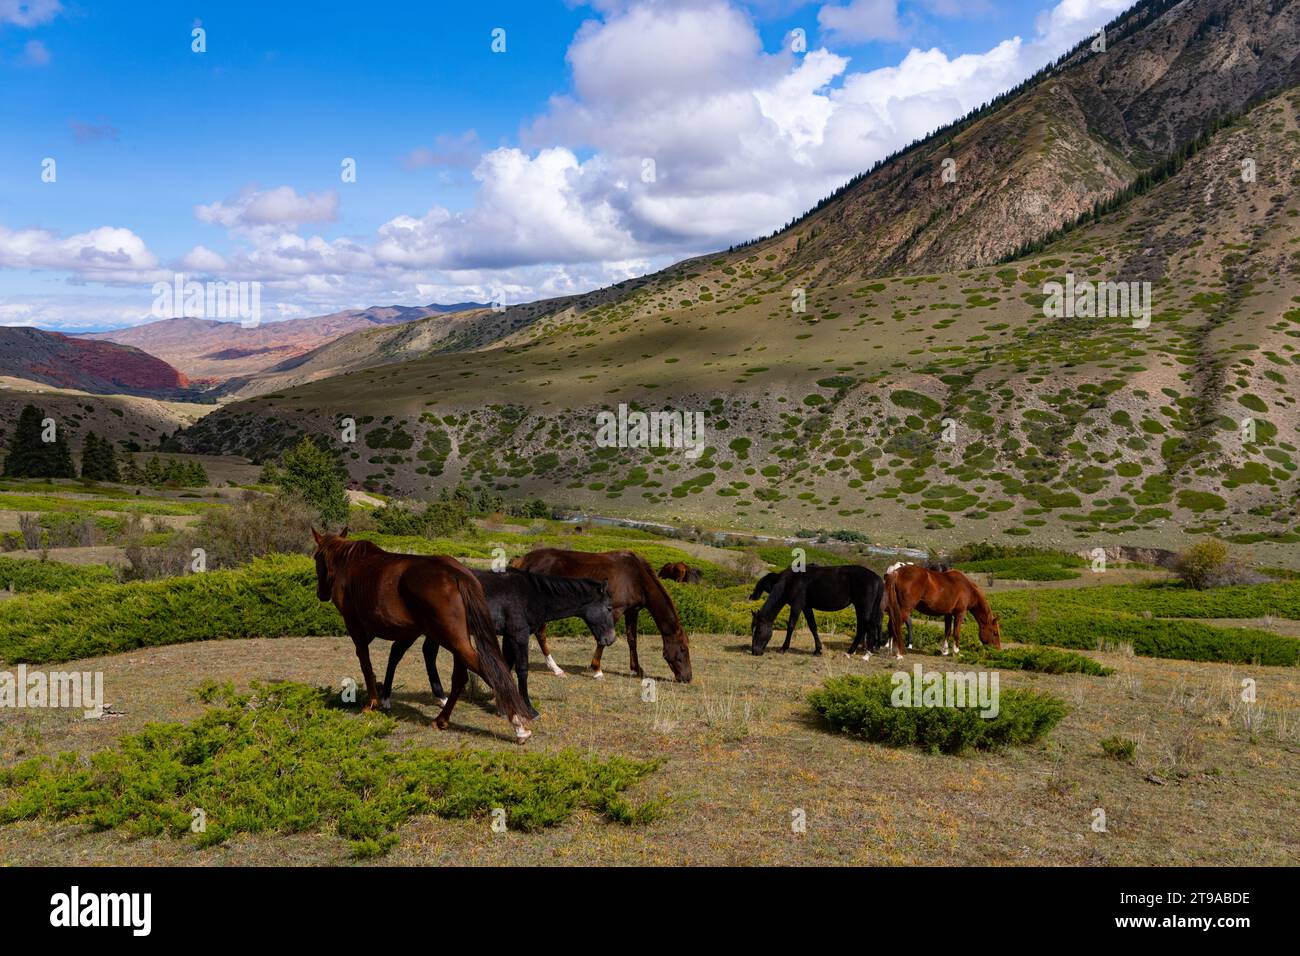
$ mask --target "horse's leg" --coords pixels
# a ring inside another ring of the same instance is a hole
[[[958,610],[953,616],[953,638],[954,656],[958,655],[960,651],[959,643],[960,639],[960,631],[965,614],[965,610]]]
[[[944,615],[944,636],[941,648],[941,654],[948,657],[949,651],[949,644],[951,632],[952,615]]]
[[[912,628],[912,623],[910,617],[906,620],[907,645],[907,649],[910,650],[913,648]]]
[[[394,678],[397,667],[407,651],[414,642],[415,638],[403,641],[394,641],[390,653],[386,670],[386,674],[382,690],[381,707],[386,711],[391,711],[391,700]]]
[[[631,608],[625,614],[625,620],[626,634],[629,651],[630,667],[633,673],[639,678],[645,676],[639,662],[637,646],[637,624],[640,608]],[[597,647],[598,654],[600,649]]]
[[[799,617],[803,612],[802,606],[797,604],[792,603],[789,608],[788,615],[787,633],[780,651],[782,653],[787,652],[790,646],[793,634]]]
[[[521,694],[528,705],[530,719],[536,719],[539,715],[529,696],[527,683],[528,667],[528,631],[522,627],[519,630],[503,635],[502,650],[508,667],[514,668]]]
[[[363,706],[362,711],[367,712],[375,710],[379,705],[379,692],[369,652],[369,645],[372,639],[368,634],[362,633],[351,633],[355,649],[361,668],[367,691],[367,703]]]
[[[891,629],[896,659],[901,659],[903,656],[902,632],[905,624],[910,628],[911,609],[904,610],[900,608],[899,620],[896,625],[891,614]]]
[[[812,606],[807,606],[804,611],[804,615],[815,642],[814,656],[822,654],[822,645],[817,630]]]
[[[458,699],[467,681],[468,671],[465,658],[453,650],[454,660],[450,691],[440,712],[435,718],[434,726],[439,729],[446,729],[449,723],[451,714]]]
[[[548,641],[546,637],[546,625],[544,622],[536,633],[536,638],[540,649],[543,654],[547,666],[554,675],[559,676],[567,676],[566,672],[560,668],[551,655]]]
[[[426,636],[423,645],[423,654],[427,673],[433,697],[440,707],[446,705],[447,695],[441,683],[436,664],[436,660],[439,648],[438,642],[432,636]]]
[[[846,656],[854,656],[856,650],[860,647],[864,652],[863,660],[868,660],[870,656],[870,651],[867,646],[867,635],[871,627],[869,613],[864,605],[858,603],[854,605],[856,630],[854,638]]]

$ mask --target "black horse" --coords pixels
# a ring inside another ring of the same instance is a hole
[[[799,615],[804,615],[815,642],[814,654],[821,654],[822,646],[813,614],[814,610],[839,611],[853,604],[856,615],[856,633],[847,653],[852,654],[870,638],[873,646],[883,641],[882,614],[883,581],[874,571],[856,564],[825,567],[813,564],[802,571],[791,569],[763,578],[754,592],[756,597],[769,577],[769,596],[761,609],[753,613],[751,653],[762,656],[771,638],[774,620],[782,607],[790,606],[787,631],[781,652],[788,650]]]
[[[502,572],[472,570],[484,588],[496,633],[503,637],[502,652],[508,666],[514,669],[520,691],[534,719],[539,715],[529,698],[527,686],[529,636],[547,623],[569,617],[582,617],[600,647],[611,645],[616,637],[611,597],[605,582],[583,578],[568,578],[509,568]],[[424,647],[426,669],[435,698],[442,700],[445,696],[436,667],[437,644],[426,640]],[[388,709],[396,667],[409,646],[395,643],[390,654],[384,685],[384,707]],[[554,672],[560,670],[548,656],[547,664]]]

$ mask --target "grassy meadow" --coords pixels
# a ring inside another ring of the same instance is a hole
[[[1295,863],[1300,842],[1286,810],[1298,796],[1294,753],[1300,737],[1300,581],[1281,575],[1261,583],[1194,591],[1159,569],[1114,565],[1100,574],[1068,551],[1029,551],[957,562],[985,587],[1005,633],[1002,651],[982,647],[970,622],[959,659],[938,654],[939,624],[918,619],[915,646],[900,668],[998,674],[1003,711],[992,723],[962,711],[900,710],[887,706],[893,658],[846,659],[852,612],[817,615],[828,652],[816,658],[802,622],[789,653],[749,654],[750,589],[760,572],[789,562],[790,546],[549,520],[495,518],[442,537],[355,532],[393,551],[450,554],[484,568],[499,547],[512,556],[543,544],[592,551],[631,548],[655,565],[681,560],[704,572],[701,585],[665,582],[690,636],[696,680],[672,684],[649,616],[641,619],[641,655],[654,682],[645,686],[627,672],[623,638],[605,654],[606,681],[589,678],[590,636],[572,619],[550,628],[564,677],[550,675],[534,651],[530,686],[542,715],[526,748],[515,747],[482,686],[472,685],[445,732],[430,727],[435,710],[418,656],[399,670],[392,714],[362,715],[342,694],[360,670],[335,608],[315,599],[313,563],[305,553],[268,555],[216,570],[127,581],[121,572],[126,550],[93,546],[0,555],[0,667],[103,672],[106,710],[96,721],[59,709],[12,711],[0,727],[0,860],[10,863],[76,861],[111,863],[705,863],[1212,863],[1232,861],[1247,841],[1263,863]],[[146,522],[181,507],[232,508],[230,489],[140,493],[57,484],[0,491],[2,497],[58,502],[33,514],[64,513],[67,501],[135,505]],[[808,560],[883,565],[894,559],[851,543],[807,540]],[[148,534],[155,545],[187,531],[160,525]],[[1090,828],[1096,806],[1106,810],[1107,833]],[[194,807],[204,810],[205,831],[190,830]],[[369,508],[353,506],[353,523],[366,528]],[[371,649],[377,668],[387,659],[382,640]],[[1241,699],[1244,680],[1254,681],[1255,701]],[[267,769],[297,767],[292,783]]]

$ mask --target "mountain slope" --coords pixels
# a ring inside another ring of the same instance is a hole
[[[267,322],[247,329],[239,323],[195,318],[170,318],[130,328],[84,335],[83,339],[115,342],[140,348],[173,364],[192,378],[215,381],[248,375],[306,353],[354,331],[404,323],[434,315],[482,307],[479,303],[463,303],[455,305],[401,306],[378,306],[279,322]]]
[[[0,327],[0,374],[39,383],[101,394],[116,393],[159,398],[180,399],[197,397],[187,377],[164,361],[133,347],[107,342],[96,342],[31,328]]]
[[[301,429],[335,445],[358,481],[412,495],[459,479],[600,511],[786,531],[799,527],[848,527],[894,543],[940,544],[953,538],[1032,536],[1035,543],[1182,545],[1188,532],[1213,532],[1255,542],[1264,554],[1300,541],[1297,489],[1300,374],[1300,94],[1291,89],[1267,99],[1196,146],[1180,141],[1181,159],[1158,176],[1120,178],[1138,194],[1016,262],[894,275],[880,262],[829,246],[805,262],[805,252],[833,231],[811,232],[816,217],[842,206],[844,244],[860,234],[843,223],[891,222],[886,187],[853,188],[781,236],[568,301],[536,304],[487,349],[372,367],[223,408],[177,438],[182,446],[212,452],[271,455]],[[1240,82],[1237,37],[1223,37],[1212,58],[1198,42],[1216,37],[1224,3],[1187,0],[1111,44],[1129,68],[1155,63],[1141,81],[1161,105],[1112,97],[1134,130],[1115,138],[1106,156],[1136,156],[1167,131],[1188,129],[1189,108],[1166,90],[1201,90],[1221,86],[1251,99],[1259,85]],[[703,414],[707,448],[695,459],[678,450],[602,447],[595,417],[620,405]],[[1043,310],[1047,291],[1068,274],[1081,281],[1151,282],[1151,322],[1134,326],[1131,316],[1055,318]],[[1008,210],[1037,186],[1018,175],[961,220],[1004,241],[969,255],[986,258],[1023,236]],[[1287,50],[1297,35],[1293,1],[1251,8],[1284,34],[1247,43]],[[1062,95],[1041,83],[966,127],[959,136],[1024,113],[1039,97]],[[1032,162],[1045,143],[1021,138],[1011,162]],[[348,416],[360,425],[357,446],[340,445],[338,426]],[[1092,126],[1105,124],[1109,106],[1079,106]],[[1077,90],[1082,62],[1052,76]],[[1056,139],[1045,148],[1079,159],[1078,144]],[[791,312],[792,292],[806,295],[806,312]],[[1195,29],[1170,28],[1169,17],[1191,18]],[[1254,160],[1254,179],[1242,178],[1245,158]],[[943,236],[928,243],[941,261]]]

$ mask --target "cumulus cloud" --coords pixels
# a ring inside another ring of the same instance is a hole
[[[144,240],[128,229],[105,226],[66,237],[41,229],[12,230],[0,225],[0,267],[16,269],[69,271],[89,280],[111,282],[150,281],[157,275],[158,259],[147,247]]]
[[[288,185],[262,191],[249,186],[237,196],[194,208],[194,214],[200,221],[230,228],[290,227],[311,223],[333,222],[337,217],[339,196],[335,190],[301,195]]]

